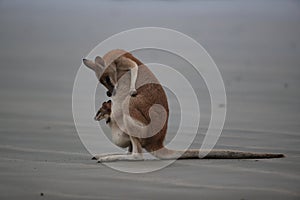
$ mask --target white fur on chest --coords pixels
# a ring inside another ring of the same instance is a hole
[[[115,121],[116,121],[119,127],[124,130],[125,129],[124,125],[123,120],[124,109],[126,109],[126,107],[124,107],[124,103],[130,98],[129,94],[130,86],[130,75],[129,73],[125,73],[118,81],[116,89],[115,95],[112,96],[112,107],[111,118]]]
[[[130,75],[131,74],[127,73],[118,81],[118,86],[117,86],[115,95],[113,96],[112,97],[111,120],[110,127],[111,125],[112,135],[112,140],[116,145],[121,147],[124,148],[129,146],[130,144],[130,138],[128,134],[126,134],[126,128],[124,124],[124,116],[123,111],[124,107],[123,105],[126,98],[130,98],[129,94],[130,84]]]

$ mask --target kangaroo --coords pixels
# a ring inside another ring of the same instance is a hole
[[[140,61],[131,54],[123,50],[117,49],[107,53],[103,57],[97,56],[94,61],[85,59],[82,60],[86,66],[94,71],[99,81],[107,90],[107,96],[112,97],[112,104],[110,118],[111,122],[118,125],[112,129],[112,134],[115,139],[113,142],[120,147],[125,146],[130,143],[132,144],[132,154],[104,155],[95,155],[99,162],[108,162],[122,160],[143,160],[142,149],[144,149],[159,159],[197,159],[201,158],[210,159],[251,159],[274,158],[284,157],[284,154],[256,153],[225,150],[215,150],[204,152],[197,149],[190,149],[185,151],[181,150],[175,150],[169,149],[164,146],[164,142],[167,131],[169,112],[167,97],[162,86],[151,71]],[[152,109],[155,105],[159,105],[157,109]],[[200,153],[205,156],[200,157]]]

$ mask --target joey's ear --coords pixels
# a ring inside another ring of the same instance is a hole
[[[96,56],[95,61],[96,64],[99,64],[103,69],[105,66],[105,62],[100,56]]]
[[[107,101],[107,106],[110,111],[112,105],[111,103],[111,100]]]
[[[93,70],[96,74],[97,78],[99,79],[102,73],[104,67],[99,64],[87,59],[83,59],[83,63],[89,68]]]

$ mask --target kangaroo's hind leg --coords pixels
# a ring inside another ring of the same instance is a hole
[[[132,153],[130,154],[123,154],[113,155],[103,156],[98,159],[98,161],[99,163],[104,162],[124,161],[134,161],[143,160],[142,149],[142,147],[138,138],[137,138],[130,136],[132,147]]]
[[[126,155],[124,154],[128,155],[132,154],[132,147],[133,149],[131,142],[130,145],[129,145],[126,153],[125,154],[119,153],[109,153],[101,154],[97,154],[92,157],[92,160],[97,160],[101,157],[104,157],[116,155]]]

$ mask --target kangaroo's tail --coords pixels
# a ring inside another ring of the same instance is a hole
[[[168,149],[164,147],[156,151],[152,152],[151,152],[154,156],[160,159],[213,159],[263,159],[280,158],[285,157],[284,154],[276,153],[262,153],[248,152],[238,151],[228,150],[224,150],[200,151],[195,149],[195,150],[192,149],[184,151]]]

